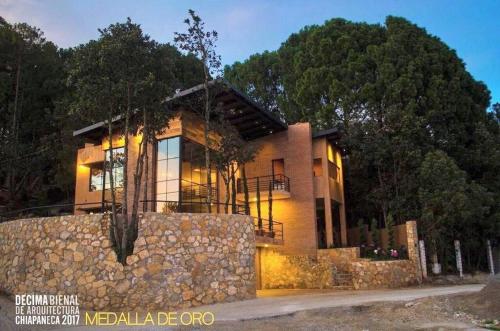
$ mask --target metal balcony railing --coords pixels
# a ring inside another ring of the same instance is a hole
[[[264,192],[268,191],[270,183],[273,190],[279,190],[283,191],[290,192],[290,179],[286,176],[282,174],[275,174],[277,175],[263,176],[248,178],[247,179],[248,192],[253,192],[257,191],[257,186],[258,184],[261,193],[265,194]],[[237,181],[237,193],[244,193],[244,186],[243,179],[239,178]]]
[[[234,214],[245,215],[245,206],[237,204],[235,210],[232,210],[232,205],[223,203],[215,202],[210,203],[203,201],[180,201],[158,200],[154,199],[152,200],[141,200],[140,203],[147,203],[152,206],[155,211],[161,213],[168,213],[172,212],[177,213],[208,213],[210,209],[211,213],[224,212],[226,206],[230,212],[230,213]]]
[[[200,184],[193,182],[185,180],[181,180],[181,200],[193,200],[206,199],[208,195],[208,189],[206,184]],[[217,189],[213,186],[211,189],[211,194],[212,200],[217,200]]]
[[[256,236],[272,238],[272,239],[279,240],[283,241],[284,237],[283,232],[283,223],[275,221],[271,221],[263,218],[253,217],[254,219],[255,232]]]

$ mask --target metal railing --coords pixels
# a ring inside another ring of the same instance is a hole
[[[259,222],[259,217],[253,217],[254,219],[255,232],[256,236],[266,237],[274,239],[283,241],[284,237],[283,232],[283,223],[275,221],[271,221],[266,219],[261,218]]]
[[[224,212],[226,208],[233,214],[245,215],[245,208],[243,205],[237,204],[235,210],[232,210],[232,205],[223,203],[215,202],[210,203],[202,201],[183,201],[161,200],[154,199],[150,200],[141,200],[140,203],[146,203],[151,204],[153,210],[157,212],[170,213],[168,212],[187,213],[209,213],[209,205],[210,207],[212,213]]]
[[[33,217],[50,217],[74,214],[75,209],[85,210],[87,211],[92,210],[103,213],[107,211],[111,210],[111,201],[99,202],[83,203],[76,204],[72,203],[37,206],[15,210],[0,214],[0,223],[17,219]],[[184,201],[150,200],[141,200],[140,203],[149,203],[154,211],[158,206],[162,206],[164,210],[155,210],[159,212],[199,213],[208,213],[208,202]],[[255,234],[258,236],[272,238],[278,240],[284,240],[283,229],[283,224],[276,221],[272,221],[262,218],[251,216],[254,220]],[[232,211],[232,204],[214,202],[210,204],[212,213],[220,213],[225,212],[226,208],[232,214],[246,215],[245,205],[236,204],[236,208]],[[120,205],[117,205],[117,212],[120,212]],[[87,208],[90,206],[94,206],[94,208]]]
[[[182,200],[189,200],[206,198],[208,195],[208,189],[207,185],[193,182],[182,179],[181,182],[181,188]],[[211,194],[212,200],[217,200],[217,189],[213,186],[211,189]]]
[[[261,194],[265,195],[269,188],[270,183],[273,190],[280,190],[290,192],[290,178],[282,174],[275,174],[277,175],[262,176],[247,178],[247,186],[249,192],[253,192],[257,191],[257,184],[259,187]],[[237,183],[237,193],[244,193],[243,180],[242,178],[238,178]]]

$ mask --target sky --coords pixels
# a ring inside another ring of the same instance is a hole
[[[237,61],[243,61],[251,55],[266,50],[275,50],[292,33],[298,31],[306,25],[321,24],[328,19],[339,17],[358,22],[379,23],[383,24],[386,16],[391,15],[404,17],[438,37],[456,51],[466,64],[467,68],[477,80],[485,82],[492,94],[492,103],[500,102],[500,0],[301,0],[250,0],[244,1],[232,0],[114,0],[0,0],[0,14],[10,23],[25,22],[38,27],[45,33],[46,38],[61,47],[71,47],[98,37],[97,29],[105,27],[112,23],[125,21],[127,17],[142,25],[144,31],[159,42],[172,42],[174,32],[183,32],[185,28],[183,21],[189,8],[194,9],[205,20],[207,27],[219,32],[218,53],[222,56],[223,64],[231,64]]]

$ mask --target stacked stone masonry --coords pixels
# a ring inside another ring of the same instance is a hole
[[[255,243],[253,222],[249,217],[238,215],[174,214],[166,215],[147,212],[140,220],[138,238],[135,243],[133,255],[128,257],[126,267],[118,263],[109,239],[109,221],[104,215],[87,215],[17,220],[0,224],[0,290],[10,294],[38,293],[43,294],[77,294],[82,308],[93,310],[153,310],[180,309],[206,304],[254,298],[256,294],[254,265]]]
[[[335,288],[339,285],[336,276],[349,274],[352,281],[352,288],[357,289],[393,288],[419,284],[421,280],[421,273],[417,246],[417,230],[415,221],[409,221],[405,224],[409,259],[401,260],[376,261],[360,258],[360,252],[358,247],[327,249],[318,250],[317,256],[297,255],[282,255],[278,251],[268,250],[261,251],[262,271],[261,281],[263,288]]]

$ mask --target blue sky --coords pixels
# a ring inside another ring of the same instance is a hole
[[[286,38],[306,25],[321,24],[327,19],[338,17],[371,23],[383,23],[387,15],[403,16],[440,38],[458,53],[476,79],[484,81],[492,92],[492,102],[500,102],[500,0],[433,0],[302,0],[267,0],[228,1],[218,0],[173,0],[167,1],[139,0],[48,0],[0,0],[0,14],[10,22],[26,22],[41,28],[47,37],[61,47],[75,46],[98,36],[97,29],[118,21],[124,21],[127,16],[143,26],[144,31],[160,42],[172,42],[174,31],[184,31],[183,21],[189,8],[196,10],[210,27],[218,31],[220,35],[218,50],[225,64],[241,61],[253,53],[277,49]]]

